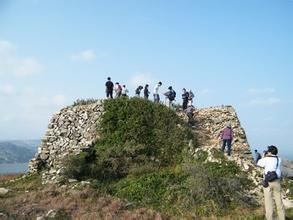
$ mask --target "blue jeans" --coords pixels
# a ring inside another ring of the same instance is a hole
[[[159,103],[160,99],[159,94],[154,94],[154,102],[155,102]]]
[[[223,139],[222,141],[222,145],[221,149],[223,153],[225,149],[225,147],[227,144],[227,152],[230,157],[231,153],[232,141],[231,139]]]

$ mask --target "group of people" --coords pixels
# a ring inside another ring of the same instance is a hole
[[[281,220],[285,220],[285,211],[284,206],[282,202],[281,191],[281,186],[280,182],[281,176],[281,158],[277,157],[278,151],[277,147],[273,146],[269,146],[262,156],[260,154],[256,149],[254,155],[254,159],[257,166],[264,168],[264,179],[263,183],[264,190],[265,206],[266,218],[269,220],[273,220],[274,203],[276,204],[278,219]],[[182,93],[182,107],[183,111],[187,114],[188,118],[188,124],[194,127],[194,110],[193,101],[194,95],[191,90],[187,91],[184,87]],[[227,155],[230,156],[232,150],[233,132],[232,128],[231,123],[227,123],[226,127],[220,132],[221,146],[221,150],[223,154],[227,145]],[[108,80],[105,85],[106,87],[106,94],[107,98],[113,98],[113,92],[115,92],[115,98],[126,96],[124,97],[128,97],[129,92],[125,85],[121,86],[117,81],[114,85],[109,76]],[[169,86],[168,91],[164,93],[165,99],[165,105],[169,107],[173,107],[173,102],[176,97],[176,93],[172,87],[173,86]],[[143,90],[143,96],[145,99],[149,99],[150,92],[148,83],[144,87],[139,85],[135,91],[135,96],[140,97]],[[160,99],[159,90],[162,85],[162,82],[158,82],[154,87],[153,94],[154,102],[159,103]]]
[[[110,76],[109,78],[108,76],[106,84],[105,82],[106,90],[106,96],[109,100],[110,99],[121,97],[128,97],[129,91],[126,87],[126,85],[121,86],[119,82],[114,83],[112,82]],[[183,102],[182,105],[183,110],[187,110],[188,106],[192,106],[193,104],[194,93],[190,90],[188,91],[184,88],[183,87],[182,94],[182,98]],[[168,91],[164,93],[165,99],[165,105],[169,107],[173,107],[173,101],[174,101],[176,97],[176,93],[173,88],[172,86],[168,86]],[[151,92],[149,90],[149,84],[144,85],[146,86],[139,85],[135,90],[135,96],[137,97],[141,97],[141,94],[143,90],[143,98],[148,99]],[[162,85],[161,81],[155,85],[153,92],[153,98],[154,102],[159,103],[160,99],[159,90]],[[114,94],[115,92],[115,96],[113,96]]]

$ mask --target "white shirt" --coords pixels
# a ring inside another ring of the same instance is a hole
[[[277,157],[271,156],[268,156],[263,158],[259,160],[258,159],[257,165],[264,168],[265,170],[265,172],[263,173],[267,174],[267,172],[272,171],[276,171],[277,174],[280,179],[281,175],[281,158],[278,157],[279,158],[278,167],[277,164]]]
[[[157,84],[154,89],[154,94],[158,94],[160,85],[158,84]]]

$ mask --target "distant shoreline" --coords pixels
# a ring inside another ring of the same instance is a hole
[[[28,171],[28,162],[24,163],[6,163],[0,164],[0,175],[14,174],[25,173]]]

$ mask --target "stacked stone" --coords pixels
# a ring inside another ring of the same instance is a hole
[[[54,115],[49,124],[45,135],[38,149],[38,152],[34,158],[29,162],[29,172],[32,173],[37,172],[41,167],[45,167],[42,178],[44,184],[46,183],[59,182],[64,169],[64,162],[68,156],[77,154],[88,149],[94,145],[99,138],[98,131],[97,131],[100,118],[103,113],[103,105],[101,101],[89,104],[72,106],[62,109],[61,111]]]
[[[261,182],[261,174],[254,163],[251,151],[246,136],[244,129],[243,129],[236,113],[233,107],[229,106],[221,106],[219,107],[213,107],[201,109],[196,110],[195,115],[195,120],[197,124],[196,128],[196,132],[199,132],[200,139],[200,147],[193,152],[195,155],[197,151],[202,150],[206,151],[208,154],[208,161],[215,162],[220,162],[213,156],[213,149],[221,149],[221,142],[220,135],[222,130],[226,127],[228,123],[231,125],[233,132],[232,152],[230,157],[226,157],[227,160],[231,160],[236,162],[243,170],[247,172],[249,176],[256,186]],[[254,191],[250,192],[252,194],[259,194],[260,190],[260,187],[256,187]]]

